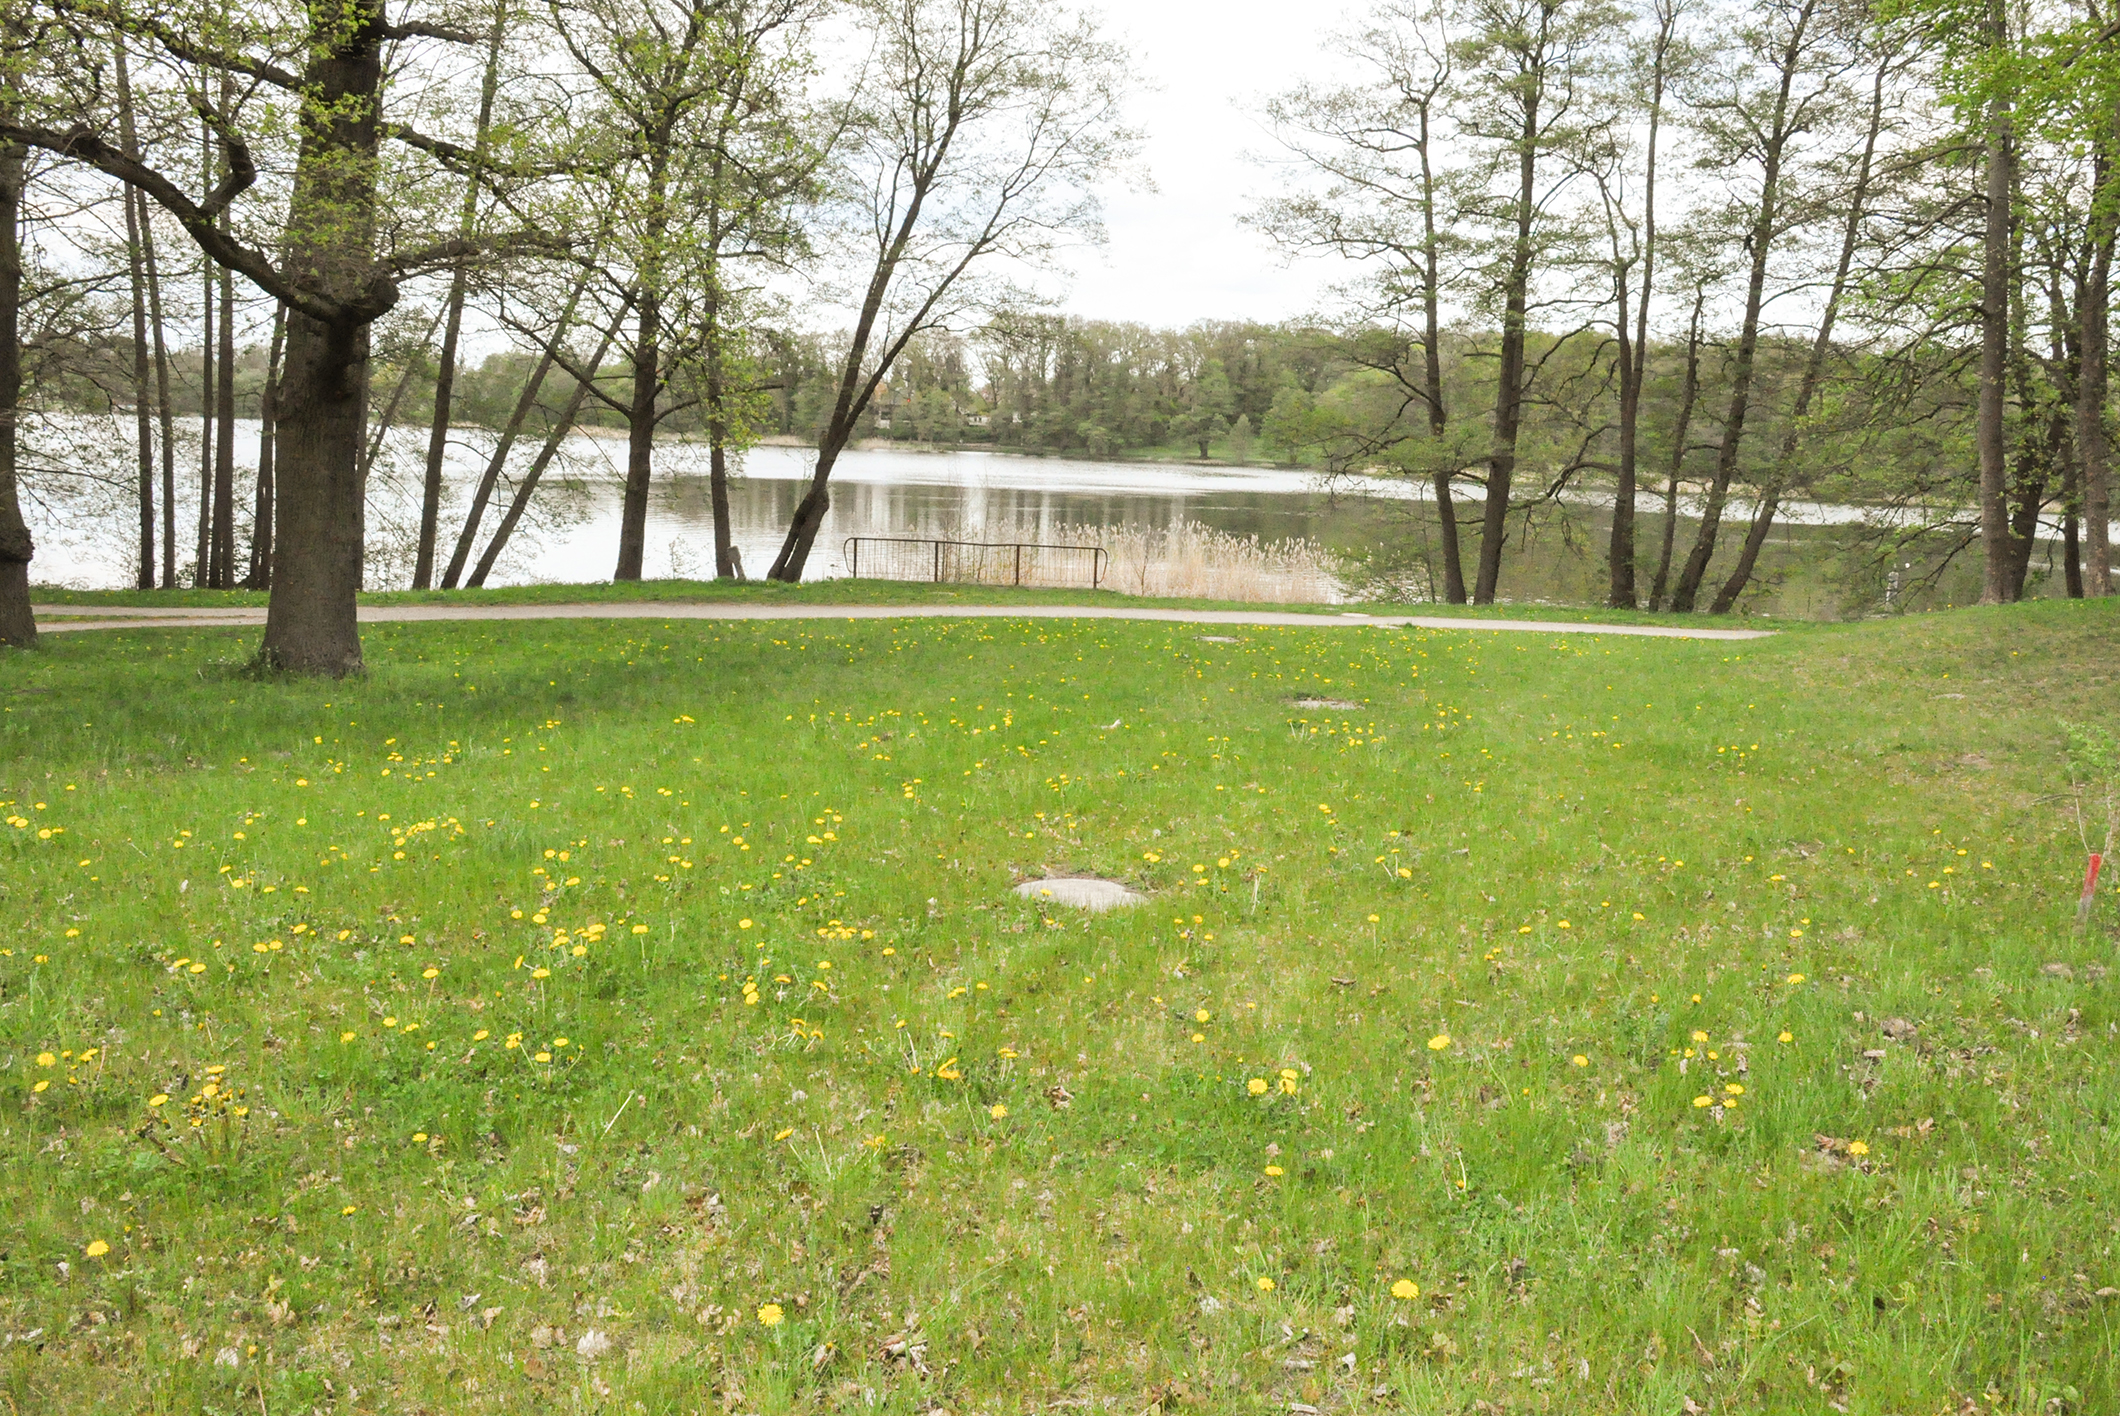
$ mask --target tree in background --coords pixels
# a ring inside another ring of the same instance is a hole
[[[799,581],[829,507],[832,470],[880,386],[911,340],[967,311],[1002,304],[1002,290],[984,273],[998,262],[1037,266],[1065,242],[1099,234],[1094,185],[1130,157],[1135,141],[1118,112],[1130,78],[1124,51],[1054,0],[866,0],[859,10],[875,39],[862,90],[856,97],[837,183],[838,249],[849,269],[866,269],[811,479],[769,573],[774,580]]]

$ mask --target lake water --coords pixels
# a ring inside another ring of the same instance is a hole
[[[855,535],[1046,541],[1094,538],[1096,528],[1164,529],[1186,522],[1266,543],[1299,541],[1339,554],[1385,551],[1375,567],[1420,594],[1435,573],[1434,522],[1423,484],[1352,480],[1330,491],[1308,470],[1043,458],[993,452],[862,449],[844,453],[835,471],[831,511],[806,570],[813,580],[847,573],[844,540]],[[33,581],[81,588],[122,587],[133,581],[129,419],[75,419],[42,435],[69,446],[43,450],[43,464],[108,469],[100,476],[29,477],[29,513],[39,544]],[[578,432],[567,440],[489,584],[607,581],[616,561],[624,441]],[[1785,509],[1761,566],[1767,591],[1757,608],[1776,614],[1836,618],[1882,602],[1887,568],[1846,552],[1839,532],[1864,520],[1858,508],[1795,502]],[[1503,571],[1503,597],[1514,601],[1601,602],[1607,509],[1594,494],[1549,507],[1513,532]],[[706,447],[692,443],[659,444],[644,571],[649,578],[711,576],[713,559]],[[813,466],[810,448],[769,446],[750,450],[731,488],[733,532],[747,571],[756,579],[769,567]],[[372,476],[369,503],[370,587],[397,588],[409,584],[425,435],[406,428],[391,436]],[[493,436],[462,429],[447,459],[441,558],[445,561]],[[179,434],[179,561],[187,564],[196,526],[197,443]],[[1645,495],[1639,524],[1645,596],[1662,524],[1658,499]],[[1729,508],[1711,586],[1734,555],[1751,508],[1739,500]],[[237,468],[255,467],[257,424],[238,422]],[[2058,579],[2045,546],[2033,581],[2054,594]],[[1681,503],[1679,559],[1691,540],[1696,506]],[[1473,532],[1480,504],[1460,500],[1460,525]],[[487,515],[479,546],[505,506],[505,488]],[[1902,573],[1911,581],[1924,567],[1909,558]],[[1465,554],[1469,574],[1477,538],[1468,534]],[[519,448],[513,465],[524,465],[533,449]]]

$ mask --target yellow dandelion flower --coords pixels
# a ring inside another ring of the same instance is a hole
[[[1285,1173],[1282,1167],[1275,1165],[1269,1165],[1264,1168],[1264,1173],[1271,1177],[1280,1177]]]
[[[1588,1066],[1588,1060],[1586,1056],[1578,1053],[1571,1058],[1571,1065],[1580,1068],[1584,1068]]]
[[[1692,1105],[1696,1108],[1705,1108],[1713,1105],[1713,1097],[1706,1095],[1701,1095],[1693,1099]]]
[[[1265,1079],[1255,1078],[1247,1081],[1247,1090],[1253,1096],[1265,1094],[1269,1089],[1269,1084]]]
[[[1194,1015],[1195,1021],[1203,1024],[1210,1021],[1211,1015],[1209,1011],[1203,1008],[1196,1010]],[[48,1062],[43,1065],[49,1065]]]
[[[1416,1284],[1409,1280],[1401,1278],[1391,1285],[1390,1292],[1393,1297],[1402,1300],[1410,1300],[1418,1298],[1420,1294],[1420,1289]]]
[[[149,1108],[158,1108],[166,1103],[171,1099],[167,1093],[157,1093],[148,1100],[147,1104]]]
[[[761,1325],[768,1327],[776,1326],[784,1321],[784,1311],[781,1306],[775,1303],[766,1303],[757,1310],[757,1318]]]
[[[1257,1289],[1262,1293],[1271,1293],[1275,1288],[1275,1281],[1269,1277],[1261,1276],[1255,1280]]]
[[[1858,1157],[1868,1156],[1870,1149],[1866,1142],[1859,1140],[1849,1142],[1848,1153],[1853,1156]]]
[[[109,1252],[109,1245],[103,1239],[97,1239],[90,1242],[84,1249],[85,1257],[92,1259],[101,1257]]]
[[[1453,1041],[1448,1033],[1440,1033],[1431,1037],[1426,1045],[1429,1050],[1439,1052],[1447,1049],[1451,1046]]]
[[[1778,1034],[1777,1039],[1779,1043],[1786,1044],[1793,1041],[1793,1035],[1790,1031],[1784,1030]]]
[[[775,1133],[773,1138],[776,1142],[784,1140],[793,1134],[793,1128],[783,1128]]]
[[[1009,1109],[1003,1104],[996,1103],[989,1108],[989,1115],[996,1120],[1006,1119]]]

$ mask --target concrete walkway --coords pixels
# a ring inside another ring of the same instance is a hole
[[[1713,640],[1748,640],[1769,637],[1772,631],[1707,627],[1600,624],[1558,621],[1496,620],[1396,614],[1328,613],[1057,605],[1017,606],[768,606],[690,602],[612,602],[564,604],[439,604],[359,607],[358,616],[362,624],[474,620],[478,621],[588,619],[763,621],[870,620],[914,618],[1095,619],[1229,626],[1322,628],[1381,627],[1471,631],[1554,633]],[[256,627],[266,622],[263,607],[198,608],[49,605],[33,607],[41,629],[49,632],[140,627]]]

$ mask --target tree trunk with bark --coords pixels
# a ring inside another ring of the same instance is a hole
[[[1881,136],[1892,59],[1888,55],[1876,72],[1863,150],[1849,195],[1836,271],[1799,382],[1789,421],[1776,457],[1760,488],[1760,498],[1737,563],[1709,607],[1714,614],[1729,613],[1753,576],[1792,470],[1804,423],[1830,357],[1834,328],[1860,242],[1878,142]]]
[[[250,563],[245,587],[258,591],[270,588],[273,547],[274,486],[278,387],[285,334],[286,309],[282,304],[277,307],[269,349],[266,378],[261,392],[259,457],[254,495],[253,528]]]
[[[136,455],[138,530],[136,589],[152,589],[155,584],[155,472],[150,359],[148,350],[147,307],[141,240],[142,213],[137,194],[128,188],[122,192],[126,215],[128,268],[132,301],[133,351],[133,397],[136,428]]]
[[[1672,610],[1690,614],[1713,556],[1729,488],[1739,462],[1755,369],[1770,250],[1778,226],[1782,164],[1786,145],[1795,134],[1788,124],[1791,97],[1815,4],[1808,4],[1800,11],[1781,57],[1779,84],[1772,120],[1764,135],[1759,203],[1747,237],[1751,257],[1746,299],[1733,370],[1731,391],[1716,463],[1696,538],[1672,595]]]
[[[1637,606],[1636,519],[1639,408],[1646,377],[1649,309],[1654,295],[1656,238],[1655,203],[1661,112],[1672,40],[1679,13],[1675,3],[1657,6],[1658,33],[1653,50],[1652,77],[1646,139],[1643,199],[1644,205],[1641,283],[1632,336],[1627,331],[1627,273],[1621,271],[1618,317],[1619,342],[1618,359],[1622,375],[1620,397],[1619,466],[1608,557],[1609,570],[1608,605],[1631,610]]]
[[[1423,381],[1430,439],[1439,449],[1448,427],[1447,409],[1440,356],[1440,243],[1436,217],[1437,185],[1433,170],[1430,123],[1432,94],[1418,105],[1418,147],[1421,165],[1422,244],[1421,257],[1423,340]],[[1455,469],[1440,465],[1432,477],[1443,560],[1445,602],[1464,605],[1468,597],[1463,565],[1461,538],[1453,492]]]
[[[412,589],[431,588],[435,560],[443,466],[452,416],[453,390],[457,372],[459,339],[467,288],[467,271],[461,262],[452,271],[442,347],[437,371]],[[475,225],[480,187],[479,162],[487,146],[498,82],[502,31],[501,16],[497,16],[489,42],[475,130],[472,162],[458,224],[458,238],[469,241]]]
[[[234,588],[235,534],[233,515],[235,460],[235,354],[233,272],[224,266],[220,272],[219,377],[217,389],[213,527],[213,585],[221,589]]]
[[[22,380],[20,332],[22,265],[20,238],[22,197],[26,170],[26,149],[15,143],[0,143],[0,645],[35,647],[37,630],[29,599],[28,570],[36,548],[21,511],[17,483],[17,430]],[[4,93],[0,99],[12,100],[12,93]]]
[[[176,505],[175,444],[170,367],[161,298],[160,279],[153,234],[152,209],[145,195],[133,192],[139,203],[147,309],[151,335],[155,381],[155,403],[160,435],[161,517],[161,556],[160,589],[176,589]]]
[[[508,509],[467,582],[469,589],[482,587],[528,505],[539,481],[577,417],[593,382],[626,315],[626,308],[622,307],[603,333],[599,346],[584,369],[566,406],[549,431],[546,441],[518,486]]]
[[[202,256],[202,302],[200,364],[200,436],[196,552],[193,580],[194,588],[208,588],[214,585],[212,573],[213,439],[213,416],[215,409],[215,366],[217,351],[214,320],[215,296],[212,260]]]
[[[355,609],[363,562],[364,504],[360,459],[372,313],[359,307],[329,319],[295,308],[288,313],[285,366],[278,394],[273,585],[259,661],[267,668],[330,676],[360,672],[363,664]],[[380,0],[350,0],[344,16],[322,25],[307,66],[312,117],[304,126],[289,211],[286,272],[290,279],[346,303],[366,302],[376,273],[374,251],[375,171],[383,28]]]
[[[1701,328],[1705,301],[1705,284],[1696,285],[1696,296],[1690,320],[1685,361],[1674,428],[1672,456],[1666,491],[1659,563],[1653,580],[1649,604],[1650,611],[1663,609],[1674,555],[1680,484],[1699,387],[1699,359],[1702,342]]]
[[[704,397],[710,456],[709,485],[716,579],[731,579],[737,576],[728,485],[728,446],[730,430],[727,407],[728,390],[723,352],[719,292],[710,288],[705,304],[707,331],[702,348]]]
[[[156,583],[154,431],[148,332],[147,256],[150,218],[145,198],[129,186],[123,189],[128,239],[128,265],[133,309],[135,418],[137,425],[139,500],[141,523],[136,588],[152,589]],[[114,46],[119,121],[122,147],[127,156],[137,156],[137,133],[125,43],[121,41]]]
[[[1980,473],[1979,494],[1980,532],[1984,563],[1981,604],[2004,603],[2011,599],[2012,538],[2007,505],[2006,386],[2010,340],[2011,210],[2015,166],[2012,103],[2008,93],[2000,90],[1989,98],[1985,150],[1985,204],[1982,250],[1981,342],[1977,395],[1976,442]],[[1998,56],[2008,50],[2008,19],[2003,0],[1990,0],[1988,24],[1990,49]]]
[[[640,293],[637,325],[632,358],[632,391],[627,413],[629,429],[627,474],[623,495],[619,550],[614,581],[637,581],[642,578],[645,546],[645,523],[652,476],[653,448],[661,362],[659,340],[660,302],[656,291],[644,280]]]
[[[2112,263],[2120,217],[2120,181],[2116,181],[2115,147],[2120,145],[2120,133],[2099,148],[2094,166],[2093,249],[2087,278],[2077,296],[2081,366],[2076,388],[2075,431],[2087,544],[2084,588],[2088,596],[2112,595],[2110,524],[2111,446],[2106,423],[2109,382],[2109,321]]]
[[[531,412],[535,409],[540,392],[556,361],[558,348],[571,329],[574,312],[588,282],[586,277],[575,285],[548,341],[544,341],[539,363],[535,366],[482,472],[441,582],[444,589],[457,588],[475,541],[483,517],[507,460]]]
[[[1492,604],[1497,590],[1522,416],[1526,356],[1528,291],[1533,259],[1532,232],[1536,209],[1536,171],[1539,130],[1540,94],[1535,86],[1523,99],[1523,123],[1518,138],[1518,185],[1515,206],[1515,233],[1503,287],[1504,304],[1492,445],[1482,522],[1482,538],[1474,604]]]

